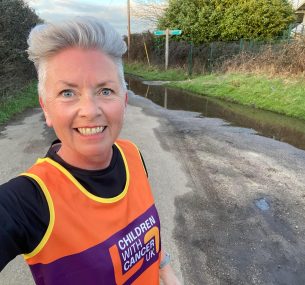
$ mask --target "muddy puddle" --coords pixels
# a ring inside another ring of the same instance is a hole
[[[200,113],[202,117],[219,118],[227,122],[231,125],[253,129],[260,135],[288,143],[298,148],[305,150],[305,121],[292,118],[265,111],[252,108],[211,98],[196,95],[189,92],[168,88],[154,82],[142,81],[135,77],[126,75],[126,79],[129,89],[136,94],[147,98],[159,105],[170,110],[180,110],[191,111]]]

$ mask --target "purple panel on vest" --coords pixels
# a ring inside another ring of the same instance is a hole
[[[157,250],[161,245],[155,243],[160,241],[160,224],[156,208],[154,205],[143,214],[123,229],[116,233],[105,241],[80,253],[64,257],[48,264],[37,264],[30,266],[36,284],[41,285],[77,285],[84,284],[97,285],[108,284],[106,285],[116,284],[115,274],[128,274],[128,271],[133,269],[139,262],[143,262],[142,266],[123,284],[129,284],[137,278],[151,265],[158,260]],[[116,249],[120,262],[113,264],[109,249],[112,247]]]

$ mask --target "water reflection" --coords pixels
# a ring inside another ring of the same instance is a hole
[[[189,92],[163,87],[165,86],[144,84],[138,79],[131,76],[125,76],[130,88],[136,94],[148,98],[157,104],[171,110],[181,110],[198,112],[204,117],[220,118],[228,122],[232,125],[250,128],[256,130],[258,134],[291,144],[298,148],[305,149],[305,121],[292,118],[276,114],[271,112],[259,110],[211,98],[196,95]]]

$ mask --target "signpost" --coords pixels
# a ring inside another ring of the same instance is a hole
[[[162,30],[158,30],[153,33],[157,36],[165,35],[166,33],[166,31]]]
[[[168,29],[164,30],[158,30],[153,33],[157,36],[161,36],[165,35],[166,36],[165,53],[165,70],[167,70],[168,66],[169,48],[169,35],[181,35],[182,31],[183,30],[171,30]]]
[[[169,31],[169,35],[180,35],[182,34],[182,30],[170,30],[166,29]],[[166,35],[166,30],[158,30],[153,33],[157,36]]]
[[[169,30],[169,34],[172,35],[181,35],[182,34],[182,30]]]

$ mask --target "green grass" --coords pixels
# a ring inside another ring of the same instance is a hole
[[[0,124],[6,123],[16,115],[23,112],[27,109],[38,106],[37,84],[36,82],[32,82],[26,86],[21,90],[9,96],[2,97],[0,100]]]
[[[135,75],[147,80],[169,81],[176,80],[184,80],[188,78],[187,74],[182,70],[180,69],[170,69],[167,71],[165,71],[155,66],[150,66],[139,63],[129,63],[131,64],[126,64],[124,65],[124,69],[125,73]]]
[[[271,78],[264,76],[245,74],[215,74],[198,76],[192,79],[186,79],[187,75],[180,70],[161,71],[154,67],[148,67],[138,64],[127,64],[125,68],[126,73],[137,75],[147,80],[162,80],[171,81],[168,85],[172,87],[187,90],[202,95],[237,103],[255,108],[266,110],[305,120],[305,82],[302,77],[293,79]],[[32,82],[20,91],[4,98],[0,98],[0,123],[2,124],[7,122],[17,114],[21,113],[26,109],[38,106],[38,103],[36,82]]]
[[[191,80],[176,82],[170,82],[170,86],[187,90],[203,95],[237,103],[255,108],[271,111],[293,117],[305,119],[305,83],[303,78],[287,80],[280,78],[268,78],[264,76],[240,74],[212,74],[210,75],[200,76]]]
[[[259,109],[266,110],[305,120],[305,83],[304,78],[271,78],[262,75],[246,74],[214,74],[197,76],[191,79],[181,70],[175,70],[161,71],[154,67],[148,67],[142,64],[128,64],[125,68],[127,73],[139,76],[147,80],[166,80],[171,81],[168,86],[193,92],[198,94],[244,105]]]

